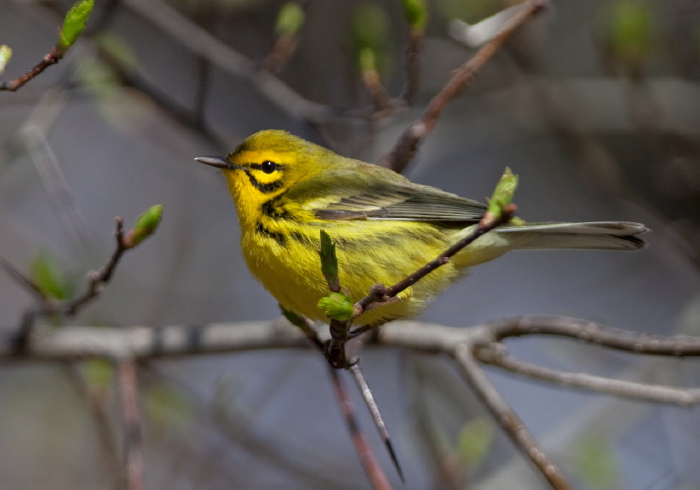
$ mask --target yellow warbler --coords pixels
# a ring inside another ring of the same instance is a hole
[[[438,255],[476,226],[486,209],[484,204],[428,186],[415,183],[388,169],[341,156],[329,150],[280,130],[265,130],[250,136],[226,157],[198,157],[198,161],[221,169],[237,209],[243,254],[251,271],[284,308],[316,320],[328,320],[316,303],[329,292],[319,261],[320,230],[325,230],[336,244],[341,285],[357,300],[367,294],[371,286],[377,283],[392,285]],[[636,236],[646,231],[644,225],[631,222],[526,223],[519,220],[484,235],[459,252],[447,263],[399,294],[399,301],[366,311],[355,320],[356,324],[378,324],[420,312],[429,300],[466,272],[467,268],[496,258],[512,249],[586,249],[637,250],[646,243]]]

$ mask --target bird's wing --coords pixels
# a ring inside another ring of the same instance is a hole
[[[378,180],[372,178],[370,183],[355,174],[346,179],[343,174],[329,175],[331,180],[326,181],[332,191],[325,194],[308,199],[302,207],[313,212],[317,218],[324,220],[342,220],[361,219],[384,220],[406,220],[440,222],[477,222],[483,215],[486,208],[484,204],[449,193],[433,187],[413,183],[405,179]]]

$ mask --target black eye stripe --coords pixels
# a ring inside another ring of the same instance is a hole
[[[262,183],[258,181],[255,177],[248,172],[246,172],[247,177],[248,177],[251,184],[261,192],[266,194],[274,192],[282,188],[285,184],[281,180],[277,180],[272,182],[266,183]]]
[[[245,166],[251,169],[260,170],[266,173],[271,173],[277,170],[282,170],[284,167],[284,165],[268,160],[261,163],[247,163]]]

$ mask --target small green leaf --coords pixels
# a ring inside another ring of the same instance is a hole
[[[161,220],[163,208],[163,205],[158,204],[153,206],[143,213],[138,217],[132,230],[127,235],[124,241],[127,247],[131,248],[136,246],[155,232]]]
[[[361,72],[373,72],[377,70],[377,62],[375,54],[373,50],[369,47],[365,47],[360,50],[359,55],[359,63]]]
[[[46,252],[41,252],[35,257],[30,266],[30,276],[41,291],[49,297],[60,300],[68,299],[71,295],[72,289],[59,268],[50,256]]]
[[[94,37],[98,42],[101,49],[104,50],[108,58],[115,60],[122,70],[131,71],[135,72],[140,69],[139,64],[138,57],[135,51],[127,42],[123,37],[109,31],[102,31]]]
[[[513,174],[507,166],[504,172],[494,191],[494,192],[488,204],[488,212],[495,217],[500,217],[504,208],[511,203],[515,191],[518,183],[518,176]]]
[[[305,17],[305,13],[302,7],[296,2],[288,2],[282,6],[278,14],[275,29],[277,35],[281,37],[295,37],[303,25]]]
[[[368,3],[361,5],[355,12],[353,20],[352,29],[356,51],[359,57],[365,49],[370,49],[376,59],[375,66],[382,67],[386,54],[388,41],[387,34],[389,31],[389,23],[385,11],[376,4]]]
[[[73,5],[64,18],[64,23],[59,35],[58,46],[66,50],[73,44],[83,31],[94,5],[94,0],[78,0]]]
[[[613,450],[610,446],[608,439],[602,434],[590,434],[578,441],[573,452],[573,461],[581,477],[587,484],[587,488],[604,489],[610,489],[619,488],[618,464]]]
[[[307,325],[306,324],[301,316],[292,311],[287,309],[280,304],[279,307],[283,315],[290,323],[300,328],[305,329]]]
[[[328,317],[340,321],[345,321],[349,320],[353,317],[354,309],[354,303],[350,295],[343,294],[342,292],[332,292],[321,298],[318,303],[318,307],[322,309]]]
[[[336,254],[336,247],[329,235],[324,230],[320,230],[320,237],[321,247],[319,254],[321,261],[321,271],[332,291],[336,291],[340,289],[340,285],[338,273],[338,262]]]
[[[402,0],[402,3],[407,20],[411,27],[419,31],[424,31],[428,20],[428,9],[425,0]]]
[[[612,5],[609,16],[609,38],[613,56],[633,65],[641,65],[651,54],[653,38],[653,23],[654,17],[650,6],[644,0],[619,0]]]
[[[102,359],[90,359],[81,363],[81,365],[83,376],[88,386],[96,388],[107,388],[112,385],[114,378],[115,370],[114,365],[112,362]]]
[[[188,395],[173,385],[162,383],[151,386],[144,391],[144,404],[146,412],[156,427],[167,432],[172,429],[185,429],[188,424],[194,419],[194,408],[191,400]]]
[[[0,45],[0,75],[4,74],[4,71],[12,56],[12,50],[9,46],[5,45]]]
[[[481,417],[477,417],[472,419],[463,426],[458,437],[456,450],[461,461],[473,472],[484,460],[493,444],[494,436],[494,429],[492,423],[488,419]]]

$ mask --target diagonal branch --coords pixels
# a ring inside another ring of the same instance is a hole
[[[515,214],[517,207],[513,204],[509,204],[503,208],[498,216],[485,216],[479,224],[474,227],[472,231],[463,238],[449,247],[444,252],[403,279],[389,287],[379,284],[372,287],[370,293],[355,304],[354,318],[366,311],[384,305],[395,300],[397,295],[436,269],[448,263],[450,258],[480,237],[496,228],[509,222]],[[375,327],[373,326],[364,326],[354,331],[352,335],[356,335]]]
[[[142,425],[138,394],[138,382],[136,365],[134,359],[127,359],[118,363],[117,367],[119,384],[121,395],[121,420],[123,425],[125,462],[124,485],[125,490],[143,490],[144,484],[143,444]]]
[[[402,482],[406,482],[388,431],[385,424],[377,403],[374,398],[373,394],[361,369],[359,360],[350,366],[349,370],[355,381],[357,386],[361,393],[371,414],[372,418],[396,469]]]
[[[408,127],[401,136],[392,151],[381,159],[381,165],[401,173],[414,156],[421,142],[435,127],[438,119],[447,105],[474,79],[476,74],[499,50],[516,30],[529,19],[547,6],[547,0],[532,0],[512,17],[503,27],[501,32],[476,52],[473,57],[460,67],[439,93],[433,98],[420,118]]]
[[[350,432],[351,437],[362,466],[367,476],[375,490],[389,490],[392,488],[387,478],[377,460],[366,437],[358,425],[356,414],[349,395],[340,377],[339,371],[329,363],[329,373],[332,383],[343,417]]]
[[[465,344],[460,344],[451,353],[466,380],[487,409],[525,457],[531,461],[554,490],[573,490],[572,486],[568,483],[559,470],[539,446],[524,424],[493,385],[479,365],[469,346]]]
[[[474,356],[483,363],[493,365],[518,374],[564,386],[586,389],[602,393],[623,397],[634,398],[646,401],[674,404],[685,407],[690,407],[700,403],[700,388],[683,388],[634,382],[630,381],[607,378],[586,373],[574,373],[548,368],[518,360],[509,354],[506,347],[501,343],[491,343],[478,346],[474,352]]]

